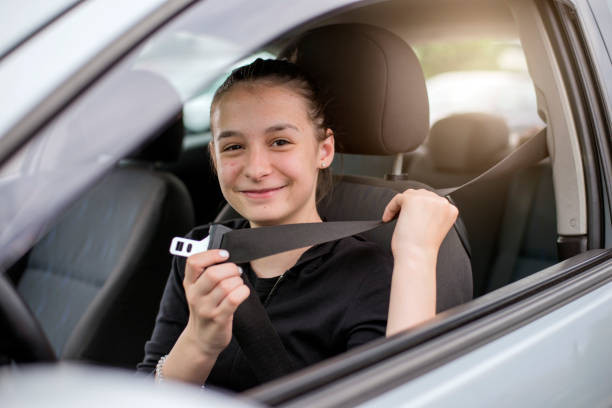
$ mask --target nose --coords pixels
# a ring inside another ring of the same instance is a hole
[[[244,168],[244,173],[246,177],[255,181],[258,181],[270,174],[271,170],[271,162],[268,153],[265,148],[252,146],[247,157],[247,162]]]

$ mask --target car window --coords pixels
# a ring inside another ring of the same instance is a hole
[[[184,104],[183,111],[183,121],[188,136],[185,142],[189,146],[190,142],[193,143],[194,136],[208,131],[210,127],[210,118],[208,114],[214,93],[233,69],[249,63],[258,58],[267,59],[276,57],[272,54],[266,51],[262,51],[245,58],[234,64],[227,70],[205,91],[190,99]]]
[[[422,67],[425,76],[429,101],[430,127],[451,115],[479,113],[501,117],[509,128],[508,139],[510,147],[514,147],[534,134],[545,125],[538,114],[534,84],[528,73],[524,52],[518,40],[502,40],[485,37],[476,39],[414,43],[413,47]],[[349,174],[382,177],[392,172],[394,164],[393,158],[383,156],[345,155],[338,156],[334,164],[335,171]],[[419,180],[419,176],[410,175],[411,161],[415,155],[408,151],[403,160],[403,171],[406,177]],[[423,145],[415,153],[420,154],[424,149]]]
[[[430,109],[430,120],[431,126],[441,119],[454,114],[472,112],[480,112],[502,116],[510,129],[510,137],[514,145],[521,134],[544,125],[537,112],[537,104],[534,86],[528,73],[524,53],[518,41],[502,41],[484,38],[479,40],[469,40],[441,43],[422,44],[415,47],[426,77]]]

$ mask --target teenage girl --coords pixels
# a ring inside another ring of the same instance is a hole
[[[297,367],[304,367],[379,337],[404,330],[434,316],[436,303],[436,261],[440,244],[455,221],[459,211],[445,199],[425,190],[408,190],[393,197],[382,215],[383,222],[398,218],[391,244],[393,259],[389,259],[381,249],[357,236],[311,247],[292,250],[238,265],[226,261],[229,255],[225,250],[210,250],[185,259],[176,257],[164,294],[152,339],[147,343],[145,360],[138,366],[141,371],[156,371],[165,378],[201,384],[206,383],[241,391],[257,384],[240,348],[232,337],[232,318],[237,308],[250,294],[240,274],[245,273],[251,281],[284,345]],[[297,66],[286,61],[259,59],[252,64],[236,69],[216,92],[210,109],[212,137],[210,151],[222,193],[227,201],[244,219],[227,223],[232,229],[298,223],[323,222],[315,206],[330,187],[329,167],[334,157],[334,133],[327,121],[317,88]],[[207,235],[207,225],[192,230],[190,238],[201,239]]]

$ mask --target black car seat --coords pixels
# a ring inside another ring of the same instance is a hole
[[[304,68],[319,84],[328,89],[330,100],[325,113],[331,117],[336,137],[338,151],[353,154],[395,155],[413,150],[421,144],[427,135],[429,124],[428,102],[424,77],[419,63],[412,49],[400,38],[382,28],[361,24],[341,24],[323,27],[307,32],[285,50],[283,55]],[[390,181],[366,176],[336,176],[333,192],[319,204],[319,213],[329,221],[379,219],[386,205],[395,194],[409,187],[426,187],[421,184],[408,181]],[[456,230],[452,228],[443,243],[439,253],[437,274],[437,310],[442,311],[470,300],[472,296],[472,279],[469,255]],[[361,234],[389,252],[393,225],[387,226]],[[238,215],[227,205],[218,216],[217,222]]]
[[[395,161],[395,157],[387,155],[368,155],[358,154],[339,153],[335,155],[332,165],[332,172],[339,174],[349,174],[353,175],[374,177],[379,178],[383,178],[391,172]]]
[[[510,149],[509,139],[510,133],[504,117],[483,113],[472,112],[452,115],[439,120],[432,125],[423,150],[411,160],[410,166],[404,169],[404,173],[437,188],[450,187],[463,184],[481,174],[509,153]]]
[[[474,283],[474,292],[478,296],[527,276],[558,261],[556,245],[557,232],[551,162],[547,159],[542,162],[493,181],[472,186],[455,194],[454,199],[460,210],[467,229],[471,248]],[[482,173],[509,153],[509,130],[503,118],[485,113],[466,113],[453,115],[438,121],[431,128],[425,150],[415,157],[406,171],[410,177],[437,187],[459,185]]]
[[[558,262],[557,242],[556,211],[553,186],[552,167],[549,158],[539,163],[514,174],[510,182],[496,250],[486,284],[487,291],[491,291],[541,270]]]
[[[156,140],[128,162],[120,164],[67,210],[58,222],[30,251],[25,268],[17,284],[17,289],[40,323],[57,354],[64,359],[85,360],[107,365],[133,368],[143,355],[143,345],[152,331],[161,296],[170,266],[169,243],[173,236],[185,234],[194,224],[192,203],[184,186],[177,178],[167,173],[155,170],[153,163],[176,160],[181,150],[183,134],[182,118],[175,116],[175,121]]]
[[[404,170],[408,177],[438,188],[461,185],[481,174],[510,152],[509,140],[510,132],[505,120],[501,117],[484,113],[463,113],[453,115],[439,120],[432,126],[423,150],[412,159],[409,167]],[[492,263],[495,257],[511,176],[506,176],[492,181],[474,185],[453,195],[454,200],[459,209],[467,230],[471,249],[471,256],[475,296],[485,293]]]

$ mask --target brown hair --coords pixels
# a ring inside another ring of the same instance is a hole
[[[227,92],[237,83],[254,82],[266,82],[272,85],[287,85],[307,101],[308,113],[310,118],[317,129],[317,139],[321,141],[327,139],[327,130],[331,128],[325,115],[325,99],[314,81],[298,66],[286,60],[264,59],[259,58],[250,64],[235,69],[215,92],[211,105],[210,111],[211,117],[217,102]],[[332,183],[331,168],[327,167],[319,170],[317,182],[316,200],[317,204],[332,190]]]

